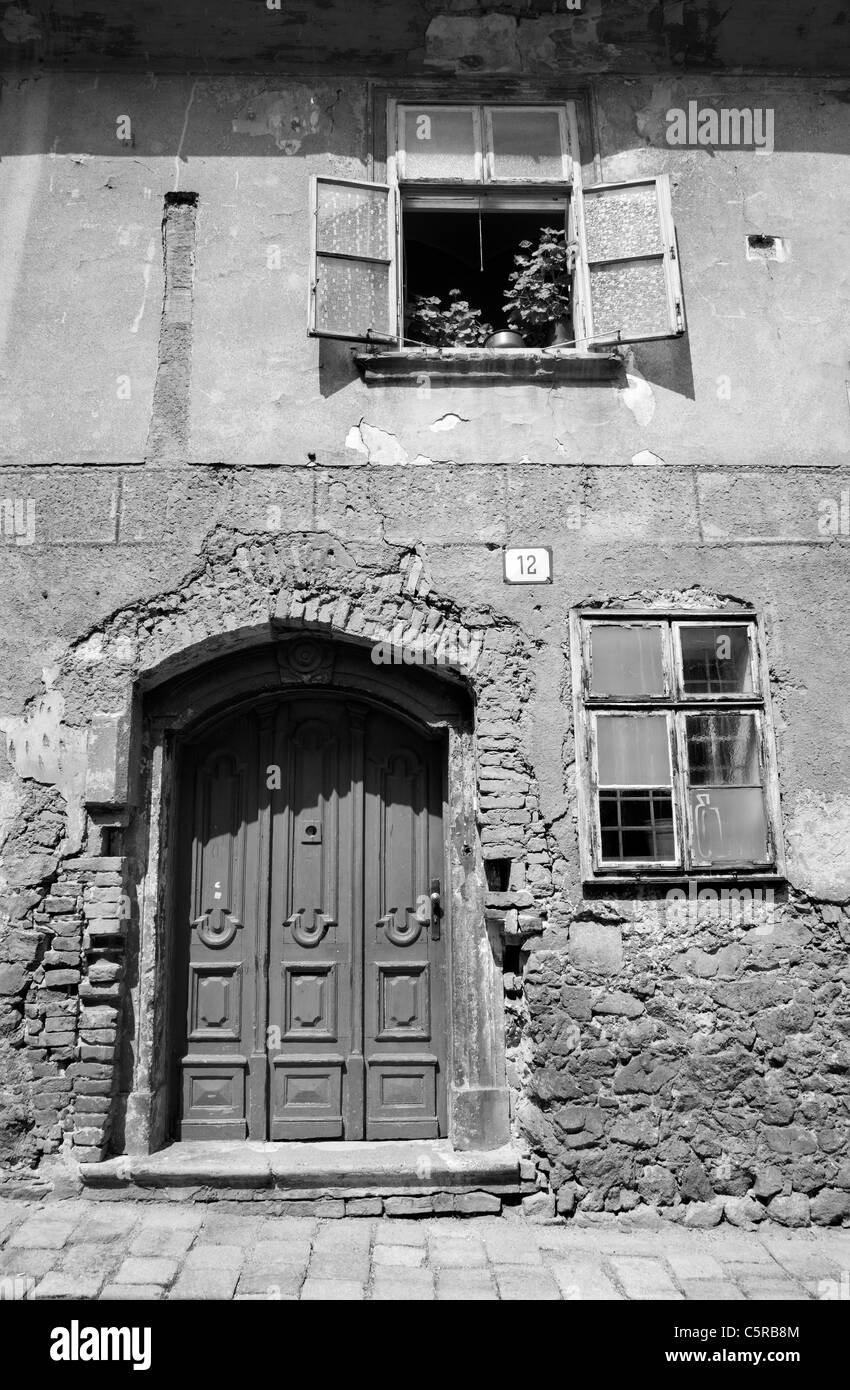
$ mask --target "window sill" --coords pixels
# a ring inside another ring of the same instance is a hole
[[[633,886],[664,888],[676,887],[683,889],[686,895],[713,888],[737,888],[741,890],[758,886],[782,887],[788,881],[784,872],[773,869],[750,869],[743,868],[712,871],[703,869],[690,875],[679,871],[636,871],[625,873],[614,870],[610,872],[601,871],[591,876],[582,876],[583,889],[604,889],[610,886],[619,888]]]
[[[533,381],[610,379],[622,369],[622,356],[618,351],[590,352],[559,348],[534,349],[522,348],[495,349],[463,347],[450,349],[438,348],[393,349],[371,352],[356,350],[353,355],[358,368],[366,382],[418,382],[424,377],[434,380],[522,380]]]

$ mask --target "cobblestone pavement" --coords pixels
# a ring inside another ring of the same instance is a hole
[[[79,1200],[38,1203],[0,1199],[0,1278],[6,1297],[113,1299],[424,1299],[785,1300],[850,1299],[850,1230],[791,1231],[771,1225],[751,1234],[728,1226],[702,1232],[667,1226],[659,1230],[531,1225],[517,1216],[421,1219],[323,1219],[265,1214],[254,1206],[226,1209],[211,1204],[102,1202]]]

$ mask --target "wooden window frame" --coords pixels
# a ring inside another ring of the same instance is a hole
[[[581,337],[598,345],[663,340],[681,336],[685,330],[684,299],[672,206],[672,194],[669,175],[664,174],[642,178],[584,185],[579,168],[573,186],[570,204],[575,229],[574,239],[578,247],[574,276],[574,329],[581,328]],[[597,334],[595,330],[591,284],[591,267],[660,260],[663,270],[668,320],[666,331],[623,336],[621,332],[614,335]],[[660,251],[641,255],[598,258],[589,256],[585,223],[585,207],[588,198],[611,196],[623,189],[654,186],[661,241]]]
[[[552,210],[563,217],[568,238],[575,229],[570,210],[573,181],[580,176],[578,123],[575,99],[509,102],[480,99],[461,102],[437,99],[418,101],[389,97],[386,108],[386,172],[388,185],[396,192],[396,266],[398,352],[417,354],[417,348],[407,348],[403,336],[404,312],[404,208],[440,211],[516,208],[520,211]],[[473,129],[477,140],[475,160],[478,177],[471,179],[446,177],[405,179],[405,148],[402,142],[404,112],[416,106],[454,110],[473,110]],[[515,110],[554,110],[558,111],[562,151],[562,180],[492,178],[492,110],[498,107]],[[540,356],[534,349],[515,349],[517,355]],[[457,349],[440,349],[440,355],[451,356]]]
[[[310,204],[310,260],[311,272],[308,288],[308,335],[332,340],[358,342],[368,341],[391,346],[398,341],[400,322],[396,317],[399,302],[398,273],[399,262],[395,250],[400,220],[397,191],[390,189],[387,195],[387,257],[381,257],[320,250],[318,244],[318,218],[319,188],[321,184],[364,189],[383,193],[387,191],[385,185],[368,180],[339,178],[328,175],[315,175],[311,181]],[[360,336],[328,332],[317,324],[317,301],[318,267],[320,255],[350,262],[385,265],[388,272],[387,318],[391,328],[387,335],[375,333],[365,340]]]
[[[576,608],[570,613],[570,631],[582,881],[587,885],[610,884],[708,882],[775,882],[784,880],[785,870],[776,754],[764,628],[760,616],[750,609],[610,609]],[[754,713],[758,737],[759,763],[764,802],[768,858],[763,861],[742,861],[715,865],[699,864],[694,855],[694,830],[688,789],[685,720],[691,714],[720,712]],[[604,860],[602,856],[596,756],[596,727],[599,714],[667,714],[671,773],[671,792],[676,861]],[[662,657],[665,692],[655,695],[592,694],[590,645],[593,626],[603,624],[662,628]],[[751,691],[733,694],[683,692],[680,628],[698,625],[747,627]]]
[[[547,188],[569,187],[573,180],[573,171],[578,160],[578,129],[575,102],[571,100],[542,102],[476,101],[443,101],[413,102],[401,99],[390,98],[387,104],[387,178],[389,185],[419,187],[455,185],[466,187]],[[451,111],[472,111],[475,142],[475,164],[478,175],[473,179],[440,175],[432,179],[410,177],[405,170],[407,151],[403,135],[404,112],[419,107]],[[495,154],[493,139],[492,114],[498,109],[520,112],[554,111],[558,114],[561,145],[561,173],[559,178],[543,177],[496,177],[494,172]]]

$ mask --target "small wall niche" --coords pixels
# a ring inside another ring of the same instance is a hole
[[[784,238],[765,233],[753,233],[746,236],[746,254],[748,260],[771,261],[784,262],[787,258],[787,244]]]

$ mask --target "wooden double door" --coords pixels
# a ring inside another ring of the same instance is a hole
[[[443,915],[443,742],[370,705],[317,691],[248,710],[224,720],[182,750],[180,818],[182,857],[179,920],[182,1007],[178,1008],[179,1137],[286,1140],[431,1138],[446,1134],[446,919]]]

